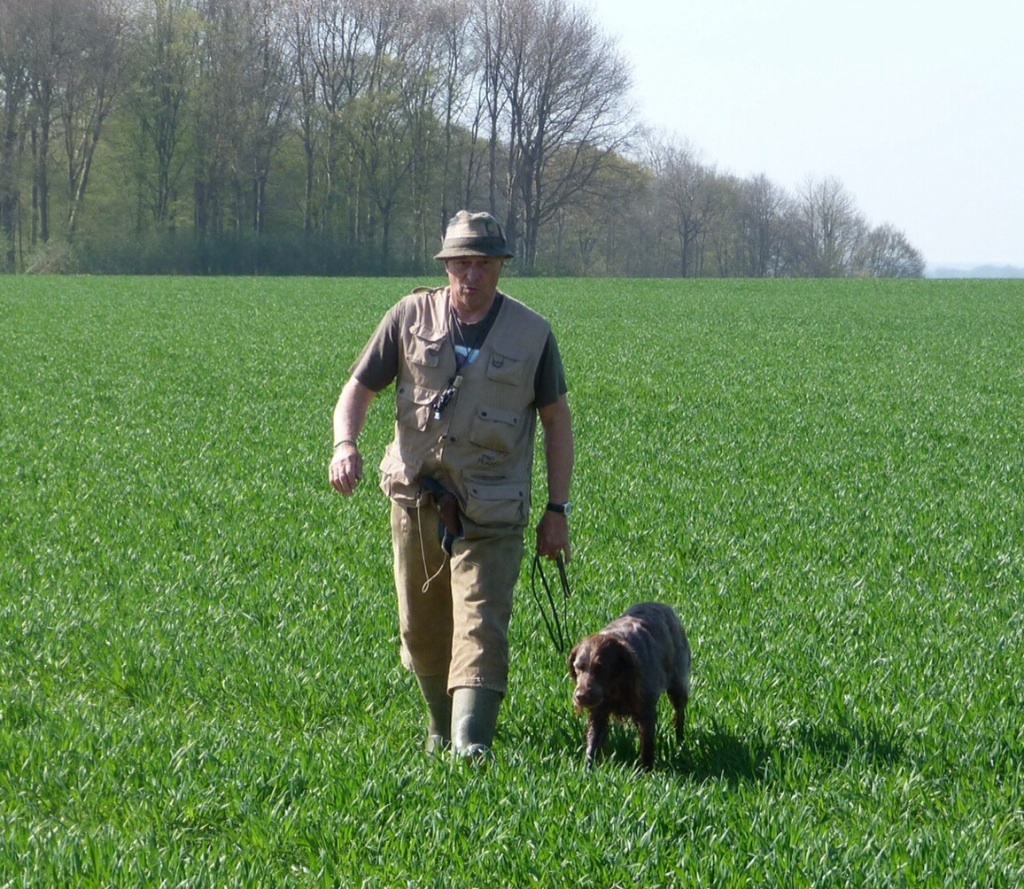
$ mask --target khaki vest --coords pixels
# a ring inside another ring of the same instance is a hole
[[[524,526],[529,519],[533,454],[536,425],[534,377],[550,331],[548,321],[507,294],[473,364],[461,368],[461,383],[439,419],[435,419],[434,402],[457,375],[450,319],[448,288],[405,296],[407,323],[400,334],[401,359],[396,385],[396,420],[394,440],[389,444],[381,464],[381,488],[397,504],[409,507],[423,503],[420,479],[431,476],[458,497],[469,537],[474,528]]]

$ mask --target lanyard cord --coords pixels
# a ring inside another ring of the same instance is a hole
[[[457,374],[461,373],[463,367],[469,363],[474,351],[478,351],[479,347],[478,342],[480,338],[479,332],[480,326],[485,323],[486,317],[475,325],[470,325],[477,327],[476,334],[472,348],[467,342],[462,325],[457,316],[453,307],[450,307],[450,314],[452,322],[450,329],[453,333],[452,340]],[[460,358],[459,345],[461,345],[463,352]],[[455,340],[455,333],[458,337],[458,344]]]
[[[499,292],[495,297],[486,315],[476,323],[466,325],[474,329],[473,341],[471,346],[466,340],[462,323],[458,318],[449,295],[448,304],[450,318],[449,327],[456,363],[456,374],[461,373],[462,368],[468,363],[473,352],[479,353],[480,347],[492,328],[501,306],[504,296]],[[458,346],[461,346],[465,353],[460,362]],[[456,334],[459,339],[456,343]]]

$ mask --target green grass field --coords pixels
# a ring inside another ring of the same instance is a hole
[[[566,667],[546,635],[524,568],[513,626],[513,674],[491,769],[484,774],[421,753],[425,719],[413,680],[399,667],[386,503],[372,476],[353,499],[336,496],[326,484],[333,406],[350,364],[381,314],[411,283],[391,280],[6,279],[0,299],[0,887],[1020,886],[1024,869],[1024,282],[713,282],[508,280],[507,289],[553,321],[569,373],[576,442],[572,634],[593,631],[634,601],[653,598],[678,606],[695,650],[688,740],[674,747],[664,700],[655,772],[634,773],[635,732],[616,730],[610,759],[590,774],[582,767],[583,719],[572,712]],[[375,404],[362,445],[374,468],[392,429],[388,397]]]

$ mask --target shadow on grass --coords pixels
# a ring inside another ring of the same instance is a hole
[[[698,782],[710,779],[725,780],[732,784],[758,781],[762,772],[761,763],[765,753],[759,752],[759,745],[750,745],[717,726],[710,731],[700,729],[688,730],[684,742],[677,746],[667,725],[658,725],[655,771],[669,770]],[[614,720],[611,725],[601,767],[634,769],[638,763],[638,734],[633,724]],[[584,760],[586,716],[560,717],[555,725],[551,726],[544,743],[551,749],[565,750],[583,766]],[[515,739],[514,743],[528,744],[538,742],[536,737],[530,738],[525,734]]]
[[[798,724],[789,732],[798,747],[806,754],[841,768],[854,760],[877,766],[890,766],[903,759],[906,754],[905,743],[895,725],[875,720],[867,722],[853,720],[844,716],[837,722],[831,721],[819,724]]]
[[[698,782],[706,780],[725,780],[731,785],[746,783],[767,783],[779,778],[798,763],[814,769],[843,769],[854,763],[877,768],[889,768],[905,757],[905,745],[894,726],[876,721],[865,722],[845,717],[836,722],[812,723],[796,723],[776,731],[753,731],[749,737],[742,738],[716,724],[709,729],[699,728],[689,732],[682,745],[666,751],[665,767]]]
[[[699,729],[690,729],[681,745],[676,746],[673,739],[671,750],[658,750],[667,754],[667,758],[662,760],[662,766],[697,783],[709,780],[724,781],[731,786],[759,782],[765,773],[764,765],[769,753],[763,744],[746,741],[716,726],[710,731]]]
[[[879,768],[890,767],[905,757],[905,745],[895,727],[879,721],[864,722],[850,717],[820,723],[794,723],[776,730],[753,727],[748,736],[740,736],[714,721],[708,726],[689,726],[682,744],[676,745],[669,727],[663,723],[658,726],[655,771],[676,773],[680,778],[694,782],[723,781],[732,786],[767,783],[777,780],[798,764],[815,769],[843,769],[853,763]],[[604,761],[610,767],[636,767],[638,754],[638,736],[633,725],[614,721],[610,730]],[[585,719],[561,720],[547,738],[550,748],[562,748],[583,761]]]

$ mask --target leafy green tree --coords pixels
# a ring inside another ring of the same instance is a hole
[[[282,141],[293,94],[292,59],[286,51],[284,21],[270,0],[212,0],[205,4],[197,90],[193,104],[195,140],[197,145],[194,184],[196,229],[200,240],[218,239],[229,233],[262,233],[266,223],[266,190],[274,156]]]
[[[15,270],[17,261],[17,241],[20,200],[20,168],[26,141],[23,137],[26,124],[25,116],[30,87],[29,76],[29,53],[33,3],[29,0],[5,0],[0,6],[0,110],[0,239],[2,243],[2,267],[9,272]]]
[[[178,206],[191,145],[186,118],[189,103],[196,89],[200,21],[186,0],[146,0],[136,19],[137,36],[131,47],[134,86],[127,98],[127,112],[135,126],[132,165],[137,192],[137,202],[159,231],[173,231],[183,221]],[[143,228],[141,213],[136,223]]]
[[[69,67],[61,98],[60,112],[63,129],[68,191],[68,238],[73,239],[76,233],[93,166],[105,125],[117,102],[121,99],[127,71],[125,62],[126,42],[125,37],[128,27],[127,11],[118,0],[63,0],[77,9],[79,18],[75,63]]]

